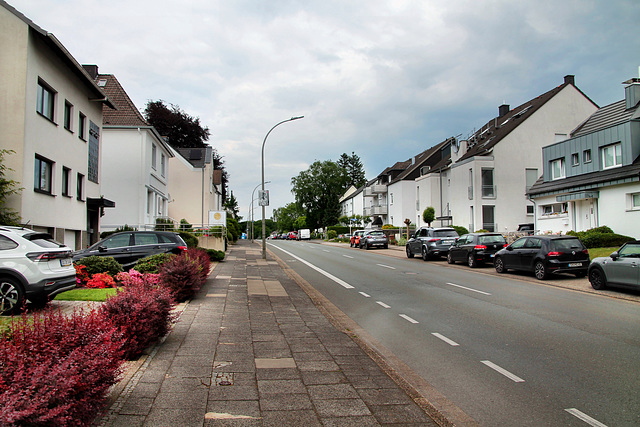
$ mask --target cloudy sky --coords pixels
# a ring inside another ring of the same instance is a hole
[[[250,0],[110,0],[9,0],[10,4],[47,31],[52,32],[81,64],[98,64],[101,73],[114,74],[140,109],[150,100],[161,100],[178,105],[211,129],[211,143],[225,159],[232,192],[238,198],[242,217],[249,216],[252,189],[260,183],[260,149],[266,133],[275,123],[302,114],[306,118],[281,125],[270,134],[265,147],[265,179],[270,182],[271,205],[266,213],[291,201],[290,180],[316,160],[337,160],[342,152],[354,152],[362,158],[368,180],[396,161],[402,161],[451,136],[466,136],[495,116],[502,102],[515,107],[562,83],[564,75],[575,74],[577,86],[601,107],[624,98],[622,81],[638,76],[640,63],[640,3],[636,0],[353,0],[264,1]]]

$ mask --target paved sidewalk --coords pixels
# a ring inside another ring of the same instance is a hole
[[[164,342],[156,347],[132,376],[99,425],[110,426],[306,426],[436,425],[416,403],[347,335],[337,330],[318,309],[309,297],[274,259],[262,260],[259,246],[243,241],[232,246],[225,261],[218,264],[199,295],[186,305],[178,321]]]

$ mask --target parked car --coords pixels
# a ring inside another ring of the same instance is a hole
[[[350,247],[359,247],[360,239],[360,238],[365,232],[365,230],[358,230],[353,233],[353,234],[350,239]]]
[[[456,262],[466,262],[470,268],[474,268],[483,263],[493,262],[494,254],[499,250],[507,246],[507,242],[504,236],[498,233],[469,233],[460,237],[453,246],[451,246],[447,255],[447,261],[450,265]]]
[[[297,239],[300,240],[310,240],[311,238],[311,234],[310,229],[300,229],[298,233]]]
[[[4,315],[15,313],[23,307],[26,299],[36,305],[45,305],[49,299],[59,293],[72,289],[76,286],[76,273],[72,263],[72,250],[66,246],[57,242],[48,234],[18,227],[0,226],[0,314]]]
[[[524,233],[527,235],[533,235],[535,227],[533,223],[526,223],[522,224],[519,224],[517,232]]]
[[[494,259],[494,267],[498,273],[503,273],[510,269],[533,272],[538,280],[546,279],[550,273],[571,273],[579,277],[585,277],[587,273],[590,262],[588,251],[576,236],[527,236],[519,239],[496,253]]]
[[[455,229],[448,227],[437,228],[427,227],[421,227],[412,235],[406,245],[406,253],[408,258],[412,258],[417,254],[422,256],[423,260],[427,260],[434,257],[439,257],[448,253],[450,247],[455,243],[459,236]]]
[[[617,286],[638,289],[640,289],[640,240],[636,240],[625,244],[608,257],[599,257],[592,260],[588,272],[589,281],[594,289],[599,290],[604,289],[610,286]]]
[[[292,231],[286,234],[286,239],[289,240],[297,240],[298,233],[296,231]]]
[[[86,249],[74,252],[72,260],[76,261],[89,256],[112,256],[117,262],[121,264],[124,270],[128,270],[135,265],[139,259],[149,256],[162,253],[168,253],[179,254],[187,251],[187,246],[178,233],[172,232],[150,231],[130,231],[115,233]]]
[[[381,247],[387,249],[389,241],[388,237],[383,231],[379,230],[374,230],[366,233],[360,237],[359,242],[359,248],[364,248],[369,249],[373,247]]]

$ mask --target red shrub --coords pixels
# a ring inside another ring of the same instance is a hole
[[[206,272],[199,253],[193,252],[174,257],[159,267],[160,275],[160,279],[163,285],[167,287],[178,302],[184,301],[194,296],[200,289],[204,283],[208,274],[208,268],[209,262],[207,262]]]
[[[81,311],[65,317],[58,309],[32,313],[32,320],[25,315],[20,319],[15,319],[7,335],[0,338],[0,425],[61,426],[89,425],[104,406],[109,388],[116,382],[121,372],[122,356],[119,340],[119,335],[112,325],[95,311],[86,314]]]
[[[86,282],[86,288],[110,288],[115,287],[116,284],[114,279],[109,274],[105,272],[106,273],[97,273],[92,275],[91,279]]]
[[[87,271],[87,267],[86,266],[74,263],[73,265],[74,265],[76,272],[76,278],[77,286],[80,287],[85,287],[90,278],[90,276]]]
[[[161,286],[154,286],[146,282],[132,284],[118,291],[116,295],[107,299],[99,311],[116,326],[123,336],[122,344],[125,356],[129,360],[136,358],[149,346],[168,333],[173,316],[171,312],[174,305],[174,301],[169,290]]]
[[[186,253],[186,256],[190,259],[194,260],[198,264],[200,273],[201,286],[204,284],[209,274],[210,267],[211,263],[210,258],[206,250],[199,248],[189,248]]]

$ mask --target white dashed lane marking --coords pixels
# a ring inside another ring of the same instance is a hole
[[[452,346],[458,346],[460,345],[456,342],[444,336],[439,333],[432,333],[434,336],[447,343]]]
[[[480,362],[482,363],[494,370],[505,376],[515,382],[525,382],[525,380],[515,375],[501,367],[487,360],[483,361]]]

